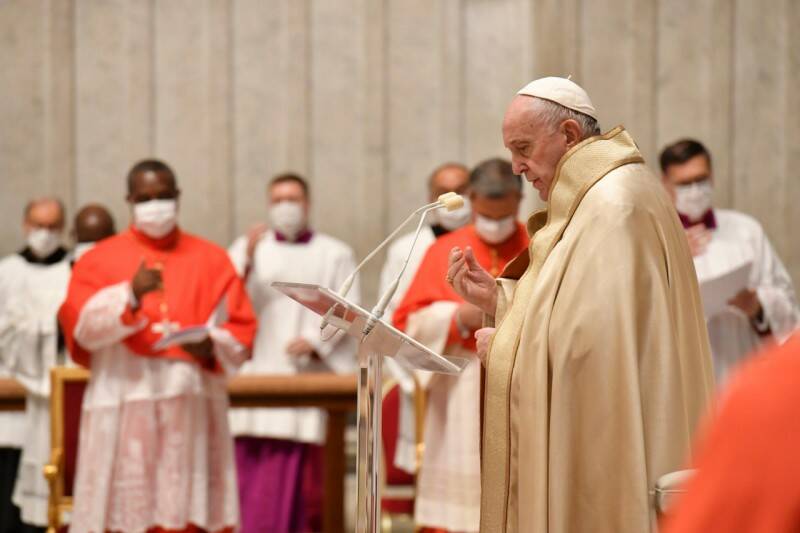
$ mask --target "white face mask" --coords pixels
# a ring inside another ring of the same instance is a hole
[[[688,217],[693,222],[700,220],[707,211],[711,208],[712,204],[713,187],[709,180],[702,181],[684,185],[679,185],[675,187],[675,205],[678,212]]]
[[[148,236],[155,239],[161,238],[167,235],[176,227],[177,221],[177,201],[174,199],[159,199],[133,204],[133,214],[135,227]]]
[[[76,243],[73,252],[73,259],[76,261],[92,248],[95,246],[96,242],[83,242],[79,243]]]
[[[303,207],[300,203],[292,201],[283,201],[272,205],[269,212],[271,224],[274,230],[280,233],[289,240],[294,241],[306,225],[305,215]]]
[[[57,250],[61,244],[62,240],[61,233],[43,228],[38,228],[30,231],[27,235],[27,244],[30,249],[38,258],[42,259],[47,257]]]
[[[487,218],[477,213],[475,220],[475,229],[481,239],[490,244],[498,244],[503,242],[509,238],[516,230],[516,221],[513,215],[498,220]]]
[[[441,226],[447,230],[452,231],[461,228],[470,222],[472,214],[471,204],[469,198],[463,197],[463,206],[453,211],[448,211],[445,209],[438,209],[433,213],[432,222]]]

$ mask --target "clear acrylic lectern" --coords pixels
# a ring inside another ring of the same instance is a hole
[[[326,317],[329,325],[355,338],[358,342],[359,375],[358,382],[357,504],[356,533],[378,533],[380,526],[380,499],[379,472],[381,452],[382,357],[393,357],[407,368],[454,375],[459,374],[468,363],[468,359],[443,356],[434,352],[385,322],[378,320],[368,333],[364,335],[365,327],[371,317],[370,313],[345,299],[329,289],[310,284],[274,282],[273,287],[321,316]]]

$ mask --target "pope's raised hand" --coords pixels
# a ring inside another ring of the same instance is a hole
[[[494,315],[496,307],[497,296],[495,279],[477,262],[472,249],[468,246],[463,252],[459,247],[455,247],[450,251],[447,281],[464,300],[477,306],[486,314]]]

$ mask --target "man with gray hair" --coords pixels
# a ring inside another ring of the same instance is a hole
[[[597,114],[585,90],[565,78],[543,78],[530,83],[511,102],[503,123],[503,141],[511,153],[514,172],[525,176],[548,206],[530,217],[527,228],[532,237],[529,250],[510,263],[497,281],[478,264],[471,248],[451,250],[447,277],[458,293],[485,312],[485,322],[498,326],[477,331],[477,353],[486,366],[483,440],[481,532],[638,533],[656,530],[652,491],[658,478],[684,465],[694,429],[712,390],[712,367],[699,293],[686,238],[671,201],[645,163],[631,136],[621,126],[597,136]]]
[[[511,162],[493,157],[478,164],[469,174],[470,202],[473,208],[472,223],[440,238],[429,247],[407,291],[393,316],[394,325],[436,352],[470,359],[470,363],[459,376],[434,375],[423,372],[418,373],[419,384],[425,391],[424,446],[416,488],[415,521],[418,526],[462,533],[478,531],[480,522],[480,398],[481,380],[480,363],[475,357],[475,332],[482,327],[483,314],[480,308],[463,300],[446,282],[449,252],[454,246],[469,247],[479,265],[494,276],[500,274],[505,266],[528,246],[528,237],[524,227],[517,219],[522,193],[522,179],[513,173]]]

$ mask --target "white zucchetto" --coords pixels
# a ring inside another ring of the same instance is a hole
[[[584,89],[575,83],[568,79],[559,77],[545,77],[530,82],[516,94],[536,97],[548,100],[573,110],[587,115],[597,120],[597,113],[588,95]]]

